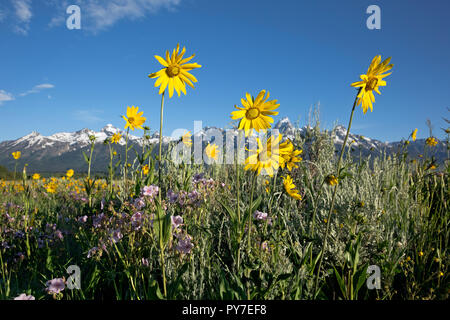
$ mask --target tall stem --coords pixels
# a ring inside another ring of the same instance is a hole
[[[161,207],[159,210],[159,228],[160,234],[159,238],[160,248],[160,255],[162,272],[163,280],[163,285],[164,297],[167,298],[166,282],[165,271],[164,247],[162,236],[162,196],[162,179],[161,175],[162,163],[162,138],[163,120],[163,116],[164,100],[165,90],[162,94],[161,103],[160,120],[159,143],[159,156],[158,175],[159,179],[158,181],[159,187],[159,191],[158,195],[159,199],[159,203]]]
[[[321,268],[326,249],[329,232],[331,219],[331,215],[333,211],[336,195],[339,183],[334,186],[332,200],[328,214],[327,219],[326,230],[324,238],[320,257],[316,276],[315,280],[314,291],[314,297],[316,296],[318,288],[318,282]],[[338,178],[340,173],[341,167],[341,163],[351,127],[355,108],[358,100],[358,96],[361,90],[359,89],[354,102],[351,113],[347,130],[346,134],[341,150],[339,159],[337,165],[337,170],[336,177]]]
[[[127,177],[128,167],[128,149],[129,131],[129,127],[127,128],[126,141],[125,159],[124,172],[124,184],[125,188],[126,196],[128,195],[128,181]]]
[[[159,155],[158,162],[159,160],[158,168],[158,172],[159,194],[159,199],[161,204],[162,181],[161,173],[162,167],[162,139],[163,119],[163,114],[164,102],[165,90],[162,94],[161,103],[160,118],[160,122],[159,141]]]
[[[250,254],[251,246],[251,241],[252,221],[252,212],[254,191],[255,186],[255,182],[257,175],[256,170],[252,175],[251,195],[250,198],[249,216],[248,221],[248,251]]]
[[[236,209],[237,211],[238,225],[239,226],[237,229],[239,233],[237,236],[238,236],[237,247],[238,245],[237,252],[237,270],[239,270],[240,266],[240,251],[241,232],[241,227],[240,206],[240,192],[239,171],[239,150],[241,138],[241,131],[240,129],[238,133],[235,162],[236,178],[237,201],[237,205]]]

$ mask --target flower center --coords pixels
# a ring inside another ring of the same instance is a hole
[[[129,123],[132,124],[136,121],[135,120],[134,117],[129,117],[128,120]]]
[[[246,114],[246,118],[250,119],[251,120],[258,118],[258,117],[260,114],[260,112],[258,108],[251,108],[247,110]]]
[[[166,71],[168,76],[170,77],[174,77],[180,74],[180,67],[177,65],[172,65],[170,66],[166,69]]]
[[[367,83],[366,88],[367,92],[368,91],[374,90],[377,85],[378,81],[378,78],[374,77],[372,77],[372,79],[371,77]]]

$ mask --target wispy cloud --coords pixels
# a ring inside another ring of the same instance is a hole
[[[43,90],[54,88],[54,86],[53,84],[45,83],[44,84],[40,84],[33,87],[32,89],[20,94],[19,96],[24,96],[35,93],[38,93]]]
[[[73,114],[74,119],[84,122],[92,124],[102,122],[104,122],[104,119],[100,116],[103,112],[103,110],[98,110],[92,109],[94,110],[76,110]]]
[[[14,27],[15,32],[19,33],[20,34],[27,35],[30,26],[30,22],[33,15],[32,13],[31,6],[31,0],[12,0],[12,2],[14,9],[15,14],[17,18],[17,23]]]
[[[13,95],[3,90],[0,90],[0,105],[2,105],[2,103],[6,101],[10,101],[14,100],[14,99]]]
[[[85,30],[95,33],[108,29],[121,20],[134,20],[143,18],[150,14],[154,14],[163,9],[171,10],[180,4],[181,0],[111,0],[107,1],[97,0],[76,0],[75,3],[81,8],[82,25]],[[60,25],[65,22],[65,18],[60,13],[57,16],[53,17],[49,24],[50,27]],[[61,9],[66,9],[67,1],[63,1],[63,3],[59,5]]]

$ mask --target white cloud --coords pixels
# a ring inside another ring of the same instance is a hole
[[[31,19],[33,15],[31,9],[31,0],[12,0],[12,2],[15,12],[15,14],[18,20],[16,25],[14,27],[15,32],[19,33],[20,34],[26,35],[28,34],[29,26]]]
[[[13,95],[3,90],[0,90],[0,105],[2,105],[2,103],[6,101],[10,101],[14,100],[14,99]]]
[[[24,96],[35,93],[38,93],[43,90],[54,88],[54,86],[55,85],[46,83],[44,84],[40,84],[33,87],[32,89],[20,94],[20,96]]]
[[[172,9],[180,4],[181,0],[111,0],[107,1],[99,0],[78,0],[73,2],[80,6],[81,12],[82,28],[94,33],[105,30],[112,26],[119,21],[127,19],[132,20],[143,18],[150,14],[156,13],[162,9]],[[50,21],[49,25],[50,27],[63,24],[65,20],[61,15],[57,15]],[[64,9],[64,13],[66,8],[62,6],[68,3],[63,3],[59,10]]]
[[[84,122],[94,124],[92,123],[104,122],[104,119],[98,116],[100,114],[104,112],[101,110],[77,110],[73,113],[73,117],[77,120]]]

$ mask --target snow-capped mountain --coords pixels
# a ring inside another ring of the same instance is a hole
[[[6,166],[10,170],[14,169],[15,162],[11,156],[13,151],[22,151],[20,162],[21,166],[27,163],[30,172],[36,171],[43,172],[62,172],[70,168],[79,171],[86,171],[86,165],[83,159],[82,151],[88,153],[90,146],[90,137],[95,136],[94,160],[92,169],[98,171],[105,171],[109,160],[108,146],[102,142],[119,132],[123,137],[119,143],[114,146],[118,153],[124,154],[126,132],[109,124],[97,132],[86,128],[75,132],[62,132],[47,136],[34,132],[16,140],[0,142],[0,165]],[[350,132],[347,145],[360,152],[362,156],[373,154],[379,154],[383,151],[390,153],[395,152],[402,142],[383,142],[356,134]],[[214,127],[205,127],[191,137],[194,142],[198,139],[203,140],[203,146],[210,142],[218,142],[218,133],[223,137],[222,145],[225,146],[227,140],[237,142],[238,130],[234,129],[225,129]],[[286,116],[279,121],[272,127],[293,141],[296,136],[305,139],[305,147],[308,147],[308,136],[314,128],[308,127],[296,128]],[[144,143],[148,144],[157,145],[159,141],[159,132],[147,135],[146,138],[135,136],[133,130],[129,136],[129,145],[136,145],[136,151],[141,151]],[[332,132],[324,132],[330,134],[337,149],[341,147],[347,131],[344,126],[337,126]],[[408,148],[410,155],[414,156],[423,152],[424,138],[411,142]],[[436,147],[436,157],[439,162],[446,158],[446,146],[442,141]],[[178,140],[171,137],[163,137],[163,148],[171,141]],[[134,151],[130,154],[133,158]]]

